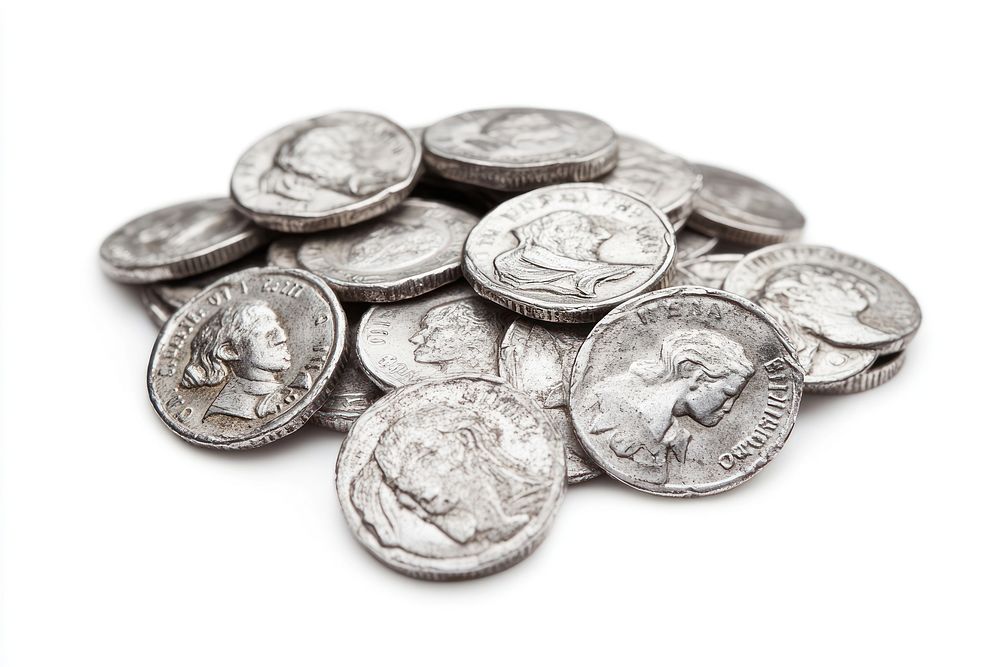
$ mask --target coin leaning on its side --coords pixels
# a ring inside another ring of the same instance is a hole
[[[699,232],[694,231],[690,227],[686,227],[676,234],[676,244],[677,248],[675,264],[680,264],[708,254],[718,245],[720,239],[713,237],[707,236]]]
[[[721,289],[727,275],[745,255],[739,254],[707,254],[702,256],[693,258],[678,264],[674,282],[675,285],[686,284]]]
[[[594,180],[611,171],[617,162],[618,143],[614,130],[605,123],[589,115],[571,111],[530,108],[499,108],[470,111],[446,118],[426,128],[423,133],[424,158],[430,169],[450,180],[505,191],[522,191],[551,184]]]
[[[570,385],[570,409],[575,430],[591,459],[612,477],[642,491],[665,496],[694,496],[718,493],[733,488],[756,474],[782,447],[796,419],[803,388],[803,373],[789,341],[767,313],[746,299],[718,290],[696,287],[677,287],[642,295],[616,308],[597,324],[577,354]]]
[[[150,283],[193,276],[224,265],[249,253],[267,241],[268,234],[235,210],[227,197],[185,202],[147,213],[125,224],[106,238],[100,248],[101,267],[113,280],[129,283]]]
[[[302,267],[299,263],[297,257],[298,251],[301,246],[311,236],[303,235],[286,236],[273,240],[268,247],[266,255],[267,264],[274,267],[293,269],[301,269]]]
[[[503,203],[487,215],[472,229],[466,242],[463,272],[478,294],[524,316],[548,321],[574,323],[595,321],[612,308],[634,296],[661,286],[675,255],[675,232],[664,214],[640,196],[595,183],[553,185],[535,190]]]
[[[231,196],[237,207],[260,225],[283,232],[304,233],[348,226],[376,217],[399,204],[415,186],[421,164],[421,147],[409,132],[385,117],[368,112],[340,111],[286,125],[261,139],[248,149],[238,161],[231,179]]]
[[[273,268],[254,268],[228,275],[210,285],[175,312],[160,331],[150,357],[147,379],[150,399],[158,415],[171,430],[192,444],[215,449],[248,449],[267,444],[300,428],[329,397],[345,346],[346,328],[344,312],[330,288],[319,278],[303,271]]]
[[[532,400],[494,377],[466,376],[418,383],[389,393],[358,418],[342,445],[336,465],[336,491],[346,519],[355,536],[372,555],[387,566],[409,576],[433,580],[463,579],[488,575],[510,567],[530,554],[541,542],[552,523],[565,491],[565,460],[552,424]]]
[[[864,392],[886,383],[898,374],[905,362],[906,350],[879,356],[870,367],[847,379],[828,383],[820,383],[806,386],[805,392],[815,394],[840,395]]]
[[[335,381],[329,397],[322,407],[313,414],[309,422],[340,432],[347,432],[359,416],[384,394],[363,372],[357,359],[355,344],[360,317],[355,317],[355,310],[347,310],[348,320],[348,337],[341,365],[342,369]]]

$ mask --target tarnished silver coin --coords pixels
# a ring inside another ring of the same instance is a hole
[[[805,223],[804,216],[787,197],[765,184],[742,174],[707,165],[697,165],[704,178],[703,185],[694,202],[694,212],[689,221],[691,227],[710,235],[726,240],[749,245],[763,245],[798,240]]]
[[[439,289],[411,300],[374,306],[365,313],[360,322],[357,340],[357,351],[361,366],[374,383],[384,390],[399,387],[423,380],[440,378],[452,375],[475,374],[498,376],[499,343],[515,315],[479,297],[466,284],[462,283]]]
[[[310,422],[336,431],[347,432],[358,417],[383,395],[382,391],[372,383],[362,370],[358,361],[355,346],[358,326],[363,311],[348,303],[345,309],[348,319],[348,336],[344,354],[341,363],[341,369],[335,381],[330,396],[326,402],[312,417]]]
[[[176,308],[163,300],[152,286],[144,286],[140,291],[140,298],[144,308],[149,318],[158,328],[163,326],[176,309]]]
[[[682,284],[709,287],[717,289],[721,289],[727,275],[732,269],[745,255],[739,254],[709,254],[693,258],[678,264],[673,283],[678,285]]]
[[[780,450],[795,422],[803,389],[803,373],[788,340],[768,314],[746,299],[718,290],[696,287],[677,287],[640,296],[615,309],[597,324],[580,349],[572,373],[570,404],[574,427],[590,457],[610,475],[632,487],[658,495],[677,496],[707,495],[728,490],[752,477]]]
[[[719,239],[714,237],[706,236],[687,227],[676,234],[676,255],[675,264],[679,264],[705,255],[711,252],[719,243]]]
[[[336,488],[347,522],[361,544],[380,562],[406,575],[431,580],[463,579],[488,575],[510,567],[530,554],[541,542],[552,523],[565,491],[565,462],[558,436],[542,411],[529,397],[494,378],[471,376],[423,382],[391,392],[359,417],[342,445],[336,465]]]
[[[421,163],[421,146],[409,132],[383,116],[367,112],[341,111],[287,125],[264,137],[247,150],[237,163],[231,181],[231,195],[237,206],[259,224],[282,232],[303,233],[347,226],[375,217],[399,204],[415,186]]]
[[[809,393],[824,394],[847,394],[858,393],[872,389],[886,383],[897,375],[904,364],[906,350],[879,356],[870,367],[847,379],[834,382],[807,385],[805,390]]]
[[[160,311],[165,312],[167,317],[159,323],[162,324],[172,314],[209,285],[231,274],[250,268],[262,267],[265,263],[264,256],[260,253],[253,253],[228,265],[191,277],[175,280],[159,282],[144,286],[142,290],[143,302],[154,322],[160,319]]]
[[[613,129],[605,123],[589,115],[571,111],[529,108],[499,108],[471,111],[444,119],[426,128],[423,134],[424,158],[430,168],[450,180],[506,191],[522,191],[550,184],[595,180],[615,168],[617,156],[617,138]]]
[[[661,286],[675,254],[674,231],[663,213],[641,197],[597,183],[554,185],[535,190],[504,203],[485,216],[469,235],[465,249],[463,271],[478,294],[530,318],[558,322],[594,322],[613,307],[637,295]]]
[[[203,290],[174,313],[158,334],[148,365],[148,388],[151,402],[164,423],[182,438],[196,445],[219,449],[246,449],[264,445],[299,429],[328,398],[346,342],[345,314],[331,289],[319,278],[304,271],[272,268],[252,268],[226,276]]]
[[[284,236],[274,240],[269,245],[267,250],[266,259],[268,265],[283,268],[297,269],[302,268],[298,261],[297,256],[300,246],[311,237],[303,235],[296,236]]]
[[[125,224],[105,239],[100,249],[101,266],[107,275],[117,281],[129,283],[149,283],[196,275],[226,264],[249,253],[267,241],[268,234],[235,210],[227,197],[191,201],[150,212]]]
[[[600,179],[603,184],[643,196],[665,213],[676,231],[685,224],[693,209],[694,198],[702,185],[702,175],[692,164],[645,141],[632,137],[619,135],[619,151],[617,164],[614,171]]]
[[[878,356],[903,349],[919,328],[921,317],[919,305],[907,289],[891,275],[869,262],[828,247],[802,244],[780,244],[766,247],[749,254],[731,270],[724,284],[726,290],[746,297],[758,303],[775,318],[791,338],[806,374],[806,387],[845,380],[870,367]]]
[[[303,242],[297,254],[297,260],[302,267],[322,276],[342,299],[369,303],[399,301],[423,294],[460,277],[462,252],[466,237],[480,218],[462,209],[439,202],[410,198],[391,211],[375,219],[348,229],[316,235]]]
[[[516,388],[526,393],[544,408],[559,435],[565,449],[567,478],[570,483],[582,482],[600,475],[600,469],[591,462],[577,439],[569,416],[569,380],[576,354],[589,332],[589,326],[545,323],[518,318],[507,330],[500,347],[500,377]]]

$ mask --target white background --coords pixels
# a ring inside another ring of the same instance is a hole
[[[520,2],[266,4],[25,2],[5,7],[2,18],[2,410],[2,660],[5,665],[76,665],[563,664],[572,660],[627,664],[996,664],[998,569],[996,294],[998,208],[997,15],[986,7],[949,1],[938,12],[901,4],[632,3],[618,0],[600,5]],[[788,446],[756,479],[722,496],[684,501],[647,496],[606,480],[571,488],[550,537],[536,554],[504,574],[462,584],[424,584],[387,571],[356,544],[340,515],[332,479],[340,437],[312,426],[266,450],[226,455],[190,447],[164,429],[145,398],[145,366],[155,333],[133,291],[105,279],[98,270],[97,245],[116,226],[149,209],[197,196],[225,194],[234,160],[251,141],[287,121],[341,108],[374,109],[410,126],[469,108],[519,104],[584,110],[694,160],[719,163],[759,176],[791,196],[808,215],[806,238],[871,258],[905,282],[922,303],[925,321],[898,379],[865,395],[806,399]]]

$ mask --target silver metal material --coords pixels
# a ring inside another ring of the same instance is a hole
[[[355,345],[360,314],[348,304],[347,314],[348,318],[348,337],[339,373],[327,402],[312,416],[310,422],[336,431],[347,432],[358,417],[383,395],[382,391],[374,385],[361,369],[357,358]]]
[[[526,395],[493,378],[471,376],[423,382],[391,392],[359,417],[342,445],[336,467],[337,494],[348,524],[361,544],[383,564],[408,576],[433,580],[451,580],[485,576],[510,567],[530,554],[541,542],[552,523],[565,492],[565,461],[558,437],[542,410]]]
[[[270,443],[298,429],[329,399],[338,365],[345,349],[346,328],[344,312],[332,291],[321,279],[304,271],[272,268],[253,268],[228,275],[207,287],[173,314],[157,336],[148,367],[148,388],[151,402],[164,423],[182,438],[196,445],[218,449],[248,449]]]
[[[676,258],[674,264],[677,265],[705,255],[711,252],[719,244],[719,239],[714,237],[707,236],[691,229],[690,227],[686,227],[676,234]]]
[[[266,257],[268,265],[281,268],[298,269],[304,268],[299,263],[297,257],[298,250],[305,241],[311,237],[303,235],[296,236],[285,236],[278,238],[271,242],[268,248]]]
[[[615,306],[639,294],[661,286],[675,254],[674,230],[663,213],[639,196],[596,183],[554,185],[535,190],[505,202],[484,217],[469,235],[462,269],[475,290],[484,297],[528,317],[556,322],[594,322]]]
[[[366,112],[340,111],[288,125],[271,133],[250,147],[238,161],[231,180],[231,195],[237,206],[259,224],[282,232],[303,233],[348,226],[376,217],[398,205],[415,186],[421,163],[421,146],[409,132],[383,116]]]
[[[696,257],[680,263],[677,266],[676,272],[671,284],[676,285],[686,284],[721,289],[727,275],[732,269],[744,256],[743,254],[708,254],[700,257]]]
[[[781,449],[795,421],[803,388],[803,375],[790,342],[771,317],[755,304],[727,292],[697,287],[677,287],[640,296],[616,308],[597,324],[577,354],[570,385],[570,406],[574,428],[592,460],[613,477],[633,487],[654,494],[672,496],[708,495],[731,489],[757,473]]]
[[[584,325],[564,325],[517,319],[507,330],[500,347],[500,377],[514,387],[526,393],[542,406],[555,427],[565,448],[567,479],[571,484],[588,480],[600,475],[600,469],[592,463],[580,444],[573,429],[569,413],[569,379],[578,350],[591,327]]]
[[[806,393],[827,394],[845,394],[858,393],[872,389],[886,383],[898,374],[905,362],[906,351],[904,350],[877,357],[869,368],[845,380],[822,384],[806,385]]]
[[[423,134],[424,158],[430,168],[449,180],[505,191],[522,191],[551,184],[594,180],[611,171],[617,160],[617,138],[612,128],[596,118],[579,112],[530,108],[501,108],[471,111],[444,119],[426,128]]]

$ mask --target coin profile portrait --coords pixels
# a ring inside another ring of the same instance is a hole
[[[572,148],[577,139],[579,133],[576,127],[557,114],[535,109],[510,109],[490,118],[485,119],[478,134],[465,138],[464,141],[479,150],[502,156],[505,151],[539,153],[545,153]]]
[[[416,362],[436,365],[444,375],[455,372],[471,372],[496,375],[496,355],[484,354],[484,350],[490,350],[496,348],[506,322],[502,322],[494,308],[476,297],[458,299],[435,306],[428,310],[420,320],[419,331],[408,340],[414,344],[413,357]]]

